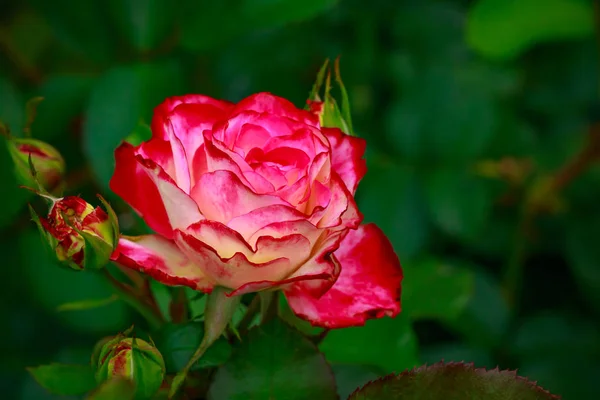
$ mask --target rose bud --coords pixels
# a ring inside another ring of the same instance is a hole
[[[165,372],[165,366],[163,358],[159,351],[152,345],[143,340],[135,338],[124,338],[122,334],[104,344],[96,360],[92,359],[92,363],[97,362],[93,366],[96,370],[96,379],[99,384],[109,379],[116,377],[124,377],[133,381],[136,386],[136,399],[146,399],[152,397],[160,388],[164,378]]]
[[[69,196],[53,200],[53,205],[47,218],[39,218],[31,208],[33,218],[37,222],[43,237],[47,240],[59,260],[71,268],[77,270],[102,268],[108,263],[110,256],[117,244],[119,234],[117,221],[113,211],[105,201],[101,199],[107,209],[108,213],[99,207],[95,208],[84,200],[75,196]]]
[[[9,137],[7,141],[8,148],[15,165],[15,169],[19,183],[23,184],[21,185],[36,188],[38,183],[44,190],[51,191],[59,186],[65,173],[65,163],[63,158],[59,152],[52,146],[39,140],[28,138],[19,138]],[[35,172],[34,176],[29,162],[30,156]]]
[[[320,126],[324,128],[337,128],[347,135],[353,135],[349,101],[347,92],[341,78],[339,70],[339,59],[336,59],[334,66],[335,80],[340,90],[342,96],[341,101],[341,109],[338,105],[337,101],[331,94],[331,72],[328,68],[329,62],[327,60],[320,70],[315,83],[307,101],[307,110],[318,117]],[[319,93],[323,84],[325,84],[323,99]]]

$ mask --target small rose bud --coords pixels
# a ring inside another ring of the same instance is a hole
[[[326,61],[319,71],[315,83],[307,101],[307,110],[318,116],[321,127],[332,128],[338,128],[344,133],[348,135],[353,135],[352,123],[350,113],[350,105],[348,95],[340,75],[339,66],[339,57],[334,64],[334,68],[335,80],[341,93],[341,109],[335,99],[331,94],[331,71],[329,68],[329,60]],[[324,84],[324,93],[322,98],[320,92]]]
[[[136,387],[136,399],[147,399],[152,397],[158,390],[161,386],[165,375],[165,366],[163,358],[159,351],[155,347],[144,340],[132,338],[128,338],[119,335],[112,340],[107,341],[102,347],[98,356],[92,358],[92,363],[97,362],[93,366],[96,370],[96,379],[99,384],[114,377],[123,377],[129,379],[135,383]]]
[[[116,218],[113,211],[105,201],[101,199],[109,212],[106,212],[99,207],[95,208],[84,200],[75,196],[68,196],[60,199],[53,199],[53,205],[47,218],[38,218],[32,208],[32,215],[44,237],[55,252],[58,259],[73,269],[77,270],[102,268],[109,262],[110,256],[117,245],[119,232]]]
[[[19,138],[9,137],[7,141],[8,148],[15,165],[15,169],[19,182],[24,186],[36,188],[38,182],[46,191],[51,191],[59,186],[63,178],[65,171],[65,163],[63,158],[59,152],[52,146],[39,140],[28,138]],[[33,176],[29,160],[30,156],[35,172],[35,177]]]

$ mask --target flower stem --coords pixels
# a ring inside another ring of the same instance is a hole
[[[103,268],[103,273],[106,278],[116,290],[121,298],[140,313],[145,318],[152,329],[155,330],[161,327],[164,321],[160,313],[156,308],[151,306],[145,299],[138,297],[130,287],[114,278],[106,268]]]

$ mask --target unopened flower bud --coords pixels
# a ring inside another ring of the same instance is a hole
[[[153,396],[161,386],[165,375],[165,365],[162,355],[154,346],[143,340],[134,338],[127,338],[119,335],[112,340],[106,342],[102,347],[99,354],[92,358],[92,363],[96,362],[96,379],[98,384],[115,377],[122,377],[132,380],[136,386],[136,399],[147,399]]]
[[[63,158],[59,152],[52,146],[42,141],[29,138],[21,138],[9,137],[7,141],[8,148],[14,163],[18,180],[21,185],[36,188],[38,183],[44,190],[51,191],[57,187],[61,182],[65,172],[65,163]],[[34,176],[29,160],[30,158],[35,172]]]
[[[99,207],[95,208],[84,200],[75,196],[69,196],[53,200],[53,205],[47,218],[38,218],[32,210],[33,215],[43,235],[55,251],[57,258],[71,268],[77,270],[102,268],[109,262],[110,256],[117,245],[119,232],[116,218],[110,206],[103,200],[108,212],[106,212]]]

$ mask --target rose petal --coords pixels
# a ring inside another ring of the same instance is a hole
[[[254,193],[245,185],[235,173],[223,170],[204,174],[201,176],[196,185],[192,190],[191,196],[197,203],[202,213],[207,219],[217,221],[226,224],[232,219],[238,216],[246,214],[252,210],[267,206],[276,204],[285,205],[287,204],[284,200],[278,197],[269,195],[259,195]]]
[[[310,247],[307,240],[299,235],[293,235],[278,239],[268,238],[257,243],[257,250],[253,257],[257,262],[250,261],[247,256],[240,252],[236,253],[230,258],[221,258],[215,249],[198,239],[195,235],[177,230],[175,235],[178,246],[189,258],[202,267],[204,273],[219,285],[235,290],[251,282],[270,281],[276,282],[287,278],[297,266],[296,258],[305,257],[310,253]],[[292,260],[286,257],[282,257],[282,254],[288,254],[292,248],[295,252]]]
[[[172,241],[166,239],[159,235],[148,235],[136,237],[126,238],[122,237],[119,241],[118,246],[111,259],[119,264],[145,273],[163,284],[174,286],[182,285],[205,292],[211,292],[214,285],[202,272],[200,268],[189,260]]]
[[[248,243],[250,243],[250,239],[258,230],[271,224],[280,222],[282,223],[287,222],[304,221],[308,223],[305,215],[289,206],[277,204],[269,206],[258,208],[230,220],[227,224],[227,226],[241,234]]]
[[[353,194],[355,193],[359,182],[365,174],[367,169],[365,160],[362,158],[364,154],[367,142],[363,139],[347,135],[337,128],[322,128],[322,131],[329,141],[331,147],[332,167],[342,179],[349,191]]]
[[[274,95],[270,93],[263,92],[249,96],[238,103],[232,111],[232,115],[238,113],[245,111],[254,111],[260,113],[265,113],[273,115],[286,117],[293,120],[301,122],[314,127],[319,127],[319,120],[317,116],[307,111],[299,109],[291,102],[283,98]]]
[[[356,231],[350,231],[334,254],[342,266],[342,270],[335,284],[320,298],[316,299],[297,285],[292,285],[284,291],[291,308],[298,316],[309,321],[314,325],[329,328],[338,328],[363,325],[367,319],[381,317],[385,315],[392,317],[400,312],[400,294],[403,275],[399,260],[390,243],[381,230],[372,224],[360,226]]]
[[[154,112],[151,126],[153,135],[167,141],[169,136],[165,130],[168,126],[167,121],[177,106],[188,105],[190,108],[182,108],[182,114],[191,118],[195,125],[207,121],[214,124],[214,120],[222,118],[229,111],[233,108],[233,104],[229,102],[215,99],[204,95],[191,94],[183,96],[176,96],[168,98],[154,109]],[[186,140],[181,141],[186,143]]]
[[[133,146],[127,143],[123,143],[115,150],[115,161],[116,159],[115,171],[110,182],[110,188],[133,208],[141,216],[151,229],[167,238],[172,238],[172,228],[160,194],[156,185],[146,171],[145,167],[139,163]]]

